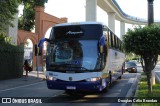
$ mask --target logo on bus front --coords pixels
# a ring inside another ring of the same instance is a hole
[[[83,31],[73,32],[74,31],[70,31],[66,32],[66,35],[72,35],[83,34]]]

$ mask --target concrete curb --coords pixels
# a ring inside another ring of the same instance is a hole
[[[140,73],[137,73],[137,75],[133,82],[133,83],[128,92],[126,96],[126,98],[130,97],[134,97],[134,96],[136,92],[137,87],[139,79],[140,79],[141,75]],[[122,105],[120,106],[127,106],[127,103],[122,103]],[[130,102],[129,104],[131,104]],[[133,104],[133,103],[132,102],[132,104]]]
[[[155,74],[155,78],[158,83],[160,83],[160,77],[156,74]],[[154,72],[156,73],[158,72]]]

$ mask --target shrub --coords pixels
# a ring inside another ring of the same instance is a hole
[[[19,45],[18,46],[10,44],[8,40],[6,39],[9,37],[7,37],[3,34],[0,34],[1,35],[0,38],[0,74],[1,72],[0,76],[0,80],[2,79],[6,79],[13,78],[22,77],[23,75],[23,61],[24,51],[23,46]],[[1,36],[3,35],[3,37]]]

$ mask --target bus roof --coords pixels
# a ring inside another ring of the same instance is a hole
[[[91,22],[87,21],[89,22],[76,22],[64,23],[54,25],[56,26],[64,26],[77,25],[91,25],[92,24],[103,25],[103,23],[99,22]]]
[[[103,23],[101,22],[89,21],[85,21],[83,22],[74,22],[64,23],[56,24],[52,27],[64,26],[68,26],[77,25],[90,25],[94,24],[95,26],[95,24],[100,25],[102,25],[108,28],[111,32],[115,34],[112,30]]]

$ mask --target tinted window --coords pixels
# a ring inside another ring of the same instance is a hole
[[[64,26],[60,26],[54,27],[54,31],[51,33],[53,33],[52,36],[54,37],[51,37],[55,40],[71,39],[99,39],[102,35],[102,25],[94,24],[90,25],[74,25]]]
[[[114,47],[114,35],[115,34],[111,33],[111,47]]]
[[[124,64],[128,67],[132,66],[136,66],[137,65],[133,62],[127,62]]]
[[[100,65],[98,58],[98,52],[97,47],[98,41],[94,40],[89,40],[91,41],[85,40],[80,40],[78,41],[70,40],[65,42],[61,41],[55,42],[54,46],[53,47],[49,47],[48,50],[47,69],[50,70],[64,71],[69,70],[82,70],[87,69],[88,71],[93,70],[100,70]],[[64,67],[62,66],[67,65]],[[68,66],[69,65],[71,66]]]

